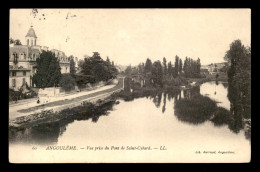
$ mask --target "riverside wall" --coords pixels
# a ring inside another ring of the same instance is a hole
[[[96,106],[102,106],[102,104],[107,103],[105,102],[111,101],[112,97],[109,97],[113,94],[122,90],[122,88],[120,88],[116,90],[111,92],[102,94],[98,96],[92,98],[88,98],[84,100],[79,101],[68,104],[63,105],[54,107],[50,107],[43,110],[37,110],[29,113],[25,113],[24,116],[21,116],[11,120],[9,120],[9,127],[14,128],[21,128],[36,125],[42,123],[57,121],[67,117],[69,115],[68,114],[64,115],[62,113],[63,110],[65,110],[83,106],[86,102],[94,104]],[[74,115],[72,114],[70,114],[70,115]]]

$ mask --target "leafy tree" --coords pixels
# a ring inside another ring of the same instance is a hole
[[[10,38],[9,41],[10,44],[13,44],[14,43],[14,39],[12,38]]]
[[[228,97],[231,103],[231,108],[230,110],[234,117],[234,118],[239,119],[240,123],[235,125],[242,125],[242,117],[248,118],[251,117],[251,49],[250,47],[246,47],[242,44],[240,40],[235,40],[230,44],[230,48],[226,53],[225,58],[230,64],[230,66],[228,70]]]
[[[107,56],[106,62],[109,64],[111,64],[110,61],[109,57]]]
[[[168,71],[167,72],[170,77],[173,75],[173,67],[171,63],[171,62],[172,61],[168,62]]]
[[[147,74],[152,72],[152,68],[153,66],[152,62],[148,57],[145,64],[145,68],[144,71],[146,75],[147,75]]]
[[[182,64],[182,59],[179,59],[179,74],[183,73],[182,72],[183,65]]]
[[[167,74],[167,61],[165,57],[163,59],[163,65],[164,71],[163,69],[164,73],[164,76],[168,75]]]
[[[159,85],[162,86],[163,73],[163,69],[160,61],[158,61],[160,60],[156,61],[153,63],[152,74],[152,78],[154,82],[155,85]]]
[[[200,58],[198,58],[197,61],[197,68],[196,73],[199,74],[200,74],[201,63],[200,62]]]
[[[93,76],[95,79],[95,81],[105,81],[116,77],[118,72],[116,68],[113,64],[113,61],[111,65],[110,63],[110,59],[109,61],[105,61],[103,60],[98,52],[92,52],[94,53],[92,57],[85,57],[83,62],[80,62],[79,67],[80,65],[81,70],[81,74],[86,75]]]
[[[179,58],[176,54],[175,59],[175,66],[174,77],[177,77],[178,76],[179,68]]]
[[[74,59],[74,57],[72,55],[69,57],[70,61],[70,73],[73,77],[75,75],[76,71]]]
[[[184,61],[183,70],[186,77],[188,77],[188,58],[186,57]]]
[[[144,73],[144,63],[140,63],[138,66],[138,74],[139,74],[143,75]]]
[[[22,45],[20,40],[18,39],[14,41],[14,44],[17,45]]]
[[[38,88],[43,88],[57,86],[59,85],[59,82],[61,78],[61,70],[58,59],[54,56],[56,55],[50,51],[44,51],[40,54],[40,58],[37,58],[36,61],[36,73],[33,77],[32,79]]]

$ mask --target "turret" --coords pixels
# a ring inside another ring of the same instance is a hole
[[[31,27],[28,31],[25,37],[26,41],[26,45],[29,46],[36,46],[36,43],[37,37],[33,28],[33,26],[31,26]]]

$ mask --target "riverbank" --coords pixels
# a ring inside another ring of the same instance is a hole
[[[73,106],[75,107],[69,107],[65,108],[59,111],[53,109],[39,112],[40,113],[35,113],[25,116],[18,117],[14,119],[9,121],[9,129],[12,130],[17,130],[29,127],[32,127],[40,124],[47,123],[57,122],[58,121],[68,119],[76,119],[80,117],[82,118],[86,118],[90,117],[100,111],[104,111],[108,105],[111,105],[116,103],[116,97],[114,96],[108,96],[104,97],[101,97],[94,100],[90,101],[89,100],[83,101],[79,104]],[[116,93],[110,93],[114,95]]]
[[[78,95],[70,95],[66,97],[62,97],[61,99],[55,99],[55,101],[40,105],[35,103],[31,106],[27,106],[21,105],[21,107],[9,107],[9,126],[15,128],[19,128],[26,127],[45,122],[52,122],[61,119],[66,118],[66,115],[63,115],[65,112],[70,111],[72,115],[82,110],[84,113],[85,105],[89,103],[96,107],[100,108],[104,104],[112,100],[110,97],[110,95],[121,90],[123,87],[123,78],[119,78],[117,85],[107,86],[108,88],[104,89],[100,88],[100,90],[95,91],[92,93],[78,93]]]

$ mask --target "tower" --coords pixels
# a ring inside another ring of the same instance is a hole
[[[31,26],[31,27],[28,31],[25,37],[26,41],[26,45],[29,46],[36,46],[36,43],[37,37],[33,28],[33,26]]]

